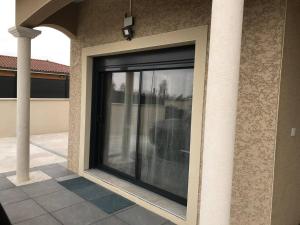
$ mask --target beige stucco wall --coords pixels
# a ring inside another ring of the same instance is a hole
[[[279,114],[278,123],[277,146],[276,152],[274,190],[272,218],[272,225],[294,225],[300,223],[299,203],[300,199],[300,128],[300,60],[300,1],[296,0],[289,0],[288,2],[284,51],[283,69],[281,82]],[[291,128],[298,128],[297,134],[295,137],[291,137]]]
[[[96,45],[124,40],[121,30],[123,23],[124,14],[128,9],[128,2],[120,0],[105,0],[101,1],[89,0],[82,2],[79,11],[79,17],[78,34],[77,38],[72,40],[71,45],[71,73],[73,77],[70,80],[70,131],[72,134],[69,138],[69,167],[77,172],[78,166],[79,139],[80,129],[80,114],[81,68],[81,48]],[[192,27],[209,24],[211,5],[210,0],[204,0],[200,2],[196,0],[186,0],[182,1],[178,0],[166,1],[155,0],[151,1],[145,0],[141,0],[133,4],[133,11],[136,21],[135,31],[136,37],[140,37],[150,35]]]
[[[244,224],[251,225],[269,225],[271,216],[274,160],[275,148],[279,89],[285,14],[285,0],[245,0],[245,14],[243,32],[241,65],[236,142],[232,211],[232,225],[239,225]],[[78,34],[77,38],[72,40],[71,59],[70,108],[69,167],[76,172],[78,168],[78,161],[80,126],[81,59],[81,49],[85,47],[123,40],[121,30],[123,17],[128,7],[127,2],[122,0],[86,0],[80,4]],[[158,0],[140,0],[133,3],[133,14],[136,18],[136,37],[144,36],[197,26],[210,24],[211,0],[168,0],[164,1]]]
[[[58,132],[67,132],[69,123],[69,99],[32,99],[30,104],[31,108],[30,125],[31,134],[57,133]],[[12,137],[16,136],[16,99],[0,99],[0,137]]]
[[[277,124],[278,102],[279,95],[282,55],[282,51],[285,15],[285,0],[245,0],[245,11],[243,31],[241,63],[238,108],[234,168],[232,210],[232,224],[237,225],[245,224],[258,225],[269,225],[271,221],[273,179]]]

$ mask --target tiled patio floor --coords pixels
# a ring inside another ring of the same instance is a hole
[[[105,189],[82,178],[76,178],[76,175],[69,171],[64,167],[58,164],[43,166],[34,168],[33,170],[41,170],[53,179],[41,182],[18,187],[14,186],[6,177],[7,173],[0,174],[0,201],[13,224],[22,225],[117,225],[171,225],[172,223],[140,207]]]

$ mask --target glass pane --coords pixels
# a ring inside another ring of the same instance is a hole
[[[179,196],[186,198],[187,196],[189,161],[190,130],[191,126],[192,95],[193,73],[193,69],[177,69],[175,70],[147,71],[142,73],[140,132],[140,140],[139,145],[141,157],[141,180],[146,183],[150,184]]]
[[[104,165],[127,174],[131,176],[135,176],[136,143],[137,135],[137,125],[139,94],[139,79],[140,73],[126,72],[128,73],[117,73],[107,74],[105,88],[106,86],[105,95],[105,115],[104,144],[103,163]]]

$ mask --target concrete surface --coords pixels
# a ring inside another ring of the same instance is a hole
[[[30,153],[30,168],[51,164],[60,163],[66,163],[67,159],[68,139],[68,133],[54,133],[56,134],[51,134],[35,135],[31,136]],[[11,137],[9,138],[0,138],[0,173],[5,173],[17,170],[16,169],[16,137]]]

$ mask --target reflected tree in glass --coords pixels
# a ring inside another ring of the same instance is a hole
[[[142,79],[141,100],[141,127],[140,138],[141,166],[141,180],[144,182],[182,197],[186,199],[187,195],[189,160],[190,131],[191,123],[192,93],[193,69],[183,69],[181,70],[173,70],[151,71],[143,72]]]

